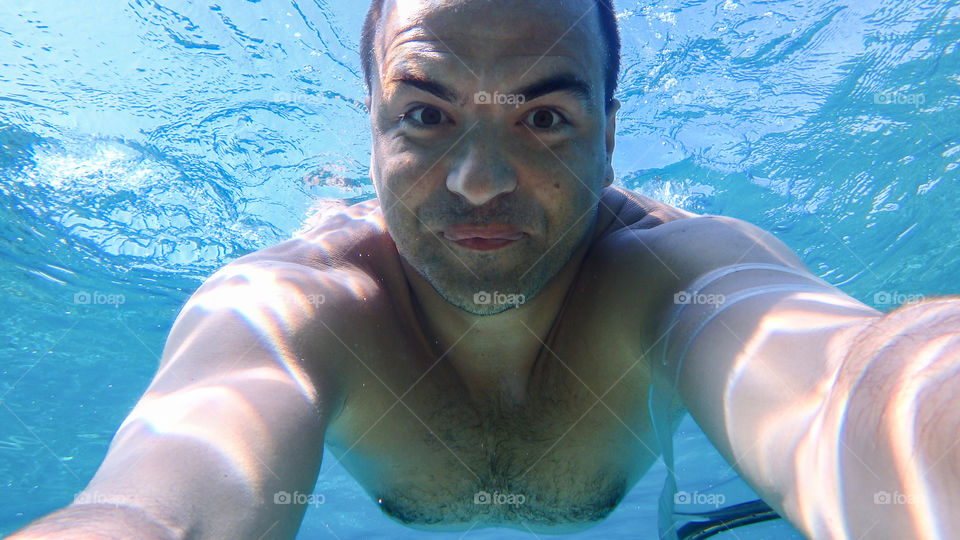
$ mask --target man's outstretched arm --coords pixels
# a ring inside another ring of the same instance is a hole
[[[315,328],[321,305],[309,299],[326,297],[328,304],[335,304],[332,291],[320,292],[314,270],[283,263],[233,264],[212,277],[188,302],[172,327],[158,372],[148,389],[116,434],[101,466],[87,487],[70,506],[37,521],[13,535],[12,539],[68,539],[291,538],[296,534],[319,470],[325,428],[340,406],[339,382],[331,363],[315,353],[322,349],[323,333]]]
[[[777,511],[810,538],[949,538],[960,526],[960,430],[960,299],[940,299],[882,314],[812,276],[786,246],[756,227],[728,218],[704,217],[665,224],[646,243],[645,265],[661,265],[659,290],[670,291],[673,297],[661,299],[666,346],[656,360],[677,376],[679,395],[695,420],[742,477]]]

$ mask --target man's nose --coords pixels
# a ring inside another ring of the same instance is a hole
[[[465,141],[468,146],[450,168],[446,182],[447,188],[474,206],[481,206],[501,194],[514,191],[517,187],[516,171],[507,161],[500,142],[495,140],[475,140]]]

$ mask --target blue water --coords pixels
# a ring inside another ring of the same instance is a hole
[[[361,200],[373,195],[367,172],[370,139],[357,51],[363,10],[351,1],[300,3],[287,0],[217,4],[172,0],[99,3],[0,0],[0,288],[5,331],[0,347],[0,535],[70,502],[97,469],[113,433],[149,383],[175,314],[207,275],[241,255],[286,239],[300,227],[316,196]],[[618,2],[624,44],[615,166],[620,184],[694,211],[735,216],[770,230],[795,250],[814,272],[865,302],[887,311],[903,300],[957,292],[960,229],[955,207],[960,199],[960,4],[956,1],[747,1]],[[299,538],[422,538],[384,517],[329,453],[316,488],[326,503],[308,511]],[[688,418],[676,438],[680,490],[716,489],[734,503],[751,496]],[[656,502],[665,471],[657,464],[608,520],[579,536],[586,538],[655,538]],[[718,538],[798,538],[783,521],[735,530]],[[522,532],[489,529],[469,532],[467,538],[521,538]]]

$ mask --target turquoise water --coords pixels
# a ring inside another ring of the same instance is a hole
[[[0,244],[5,332],[0,347],[0,535],[69,502],[94,473],[116,428],[147,386],[174,316],[206,276],[240,255],[286,239],[298,229],[316,197],[368,199],[369,134],[357,48],[363,13],[353,2],[237,2],[221,5],[181,1],[82,4],[47,0],[22,4],[0,0]],[[618,2],[624,46],[615,166],[621,184],[694,211],[734,216],[767,228],[794,249],[814,272],[868,304],[887,310],[908,299],[957,292],[960,233],[955,207],[960,199],[960,2],[931,1],[832,3],[821,1]],[[419,538],[383,516],[328,453],[316,488],[326,503],[308,511],[299,538]],[[688,417],[676,439],[680,490],[723,493],[729,504],[751,497]],[[656,538],[656,502],[665,471],[658,464],[609,519],[578,537]],[[738,529],[725,537],[747,539],[798,537],[783,521]],[[467,538],[527,537],[521,532],[489,529],[469,532]]]

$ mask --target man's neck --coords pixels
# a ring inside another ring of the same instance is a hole
[[[516,404],[523,404],[532,368],[547,340],[551,329],[557,322],[569,290],[577,276],[583,259],[591,244],[595,232],[592,228],[587,236],[590,240],[579,247],[564,266],[535,297],[517,307],[492,315],[476,315],[460,309],[443,299],[423,277],[401,257],[403,267],[412,291],[412,300],[422,331],[433,346],[435,354],[451,365],[469,390],[475,401],[481,402],[509,400]]]

